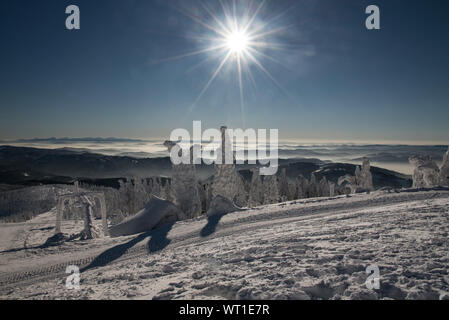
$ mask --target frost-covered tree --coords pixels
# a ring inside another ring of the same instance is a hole
[[[252,177],[250,187],[248,205],[250,207],[254,207],[262,205],[264,201],[263,199],[264,191],[259,168],[254,168],[250,171],[252,171]]]
[[[193,153],[191,148],[190,153],[190,164],[172,164],[172,173],[171,190],[174,202],[174,203],[185,215],[187,219],[197,217],[201,215],[202,209],[198,182],[195,165],[193,161]],[[165,145],[170,153],[176,143],[166,140]]]
[[[264,204],[270,204],[279,203],[280,199],[279,189],[278,182],[276,175],[271,175],[269,176],[264,176],[263,182],[264,196]]]
[[[281,199],[282,203],[283,202],[287,201],[289,197],[288,180],[286,173],[286,169],[284,167],[281,172],[281,174],[279,178],[279,192]]]
[[[297,193],[296,198],[299,199],[308,198],[309,196],[309,183],[307,179],[302,175],[299,175],[297,179],[296,178],[297,189]]]
[[[127,215],[134,213],[133,204],[133,196],[131,186],[131,182],[129,178],[125,179],[127,180],[119,180],[120,206],[121,207],[126,208],[124,214]]]
[[[235,165],[226,164],[221,165],[216,165],[216,171],[213,182],[212,189],[212,198],[220,195],[230,200],[235,202],[239,206],[245,206],[247,202],[247,193],[245,189],[243,179],[239,173],[235,169]]]
[[[88,240],[101,237],[100,236],[100,231],[93,223],[94,218],[93,214],[93,210],[94,204],[87,196],[82,196],[82,200],[85,206],[84,223],[84,228],[82,232],[80,234],[80,238],[83,240]]]
[[[319,197],[319,185],[317,181],[316,177],[314,173],[311,173],[311,177],[309,182],[308,185],[308,197],[311,198],[315,197]]]
[[[433,187],[439,184],[440,180],[440,171],[438,167],[435,162],[430,156],[413,156],[409,158],[410,165],[414,166],[413,181],[413,188],[420,188]]]
[[[329,196],[332,197],[335,195],[335,183],[330,181],[329,184]]]
[[[363,160],[362,167],[361,171],[359,167],[357,167],[355,175],[357,180],[357,186],[365,190],[370,190],[370,191],[374,190],[373,184],[372,175],[370,171],[370,162],[368,158],[364,157]]]
[[[212,186],[212,199],[219,195],[232,201],[236,204],[241,207],[245,206],[248,202],[248,195],[245,189],[245,185],[242,177],[236,170],[235,165],[233,162],[234,156],[230,138],[227,132],[227,127],[221,127],[222,137],[222,143],[217,152],[218,159],[222,159],[215,166],[215,173]],[[232,163],[226,163],[226,161],[232,161]]]
[[[449,186],[449,148],[448,150],[444,156],[443,159],[443,161],[440,168],[440,184],[443,186]]]
[[[295,181],[289,180],[288,181],[288,200],[291,201],[297,199],[296,196],[297,192],[296,185]]]
[[[302,199],[303,197],[303,192],[302,183],[300,179],[302,178],[298,177],[295,180],[295,193],[294,198],[297,199]]]
[[[370,191],[374,190],[372,175],[370,171],[370,163],[368,158],[363,158],[362,167],[358,166],[356,167],[354,176],[348,175],[343,176],[338,179],[338,185],[340,186],[349,188],[351,193],[354,193],[362,191]]]
[[[148,186],[149,192],[150,194],[160,198],[162,198],[164,197],[163,186],[162,181],[160,177],[151,177],[150,179],[149,177]]]
[[[328,197],[329,195],[329,185],[327,180],[326,177],[323,177],[320,182],[319,185],[319,196],[324,197]]]
[[[343,176],[338,179],[338,184],[339,186],[343,186],[344,183],[346,187],[350,189],[350,193],[353,194],[357,192],[357,187],[358,189],[356,177],[348,174],[344,176]]]
[[[127,215],[133,215],[137,212],[142,209],[149,200],[151,195],[148,189],[148,185],[146,179],[136,178],[131,178],[127,177],[125,181],[121,180],[119,181],[120,189],[119,187],[120,201],[120,206],[126,208]]]
[[[169,201],[174,202],[174,197],[172,191],[172,186],[171,188],[172,183],[171,180],[167,179],[165,181],[161,181],[162,186],[161,187],[161,198]]]

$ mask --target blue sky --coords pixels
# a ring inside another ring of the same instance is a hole
[[[240,95],[235,64],[229,63],[194,107],[192,105],[216,68],[220,57],[208,53],[168,61],[164,59],[204,48],[204,41],[191,38],[211,36],[211,32],[180,12],[192,12],[207,20],[207,15],[197,0],[135,1],[110,0],[42,1],[4,0],[0,14],[0,38],[2,42],[0,56],[0,140],[37,137],[88,137],[167,138],[173,128],[191,128],[193,120],[203,120],[203,128],[225,124],[230,127],[279,128],[281,138],[288,139],[336,141],[390,141],[447,143],[449,139],[448,121],[449,117],[449,26],[447,1],[359,0],[271,0],[263,8],[256,22],[263,23],[285,11],[269,28],[289,27],[266,40],[282,44],[282,50],[267,49],[266,53],[279,62],[261,58],[261,62],[283,89],[279,87],[254,65],[250,65],[254,80],[243,78],[244,113],[241,112]],[[81,11],[81,30],[69,31],[65,29],[65,6],[77,4]],[[381,30],[369,31],[365,28],[365,8],[370,4],[377,4],[381,11]],[[218,1],[207,1],[209,7],[220,16]],[[247,5],[252,1],[236,1]]]

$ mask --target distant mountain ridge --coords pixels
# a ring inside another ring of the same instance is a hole
[[[23,139],[11,140],[7,142],[31,142],[29,143],[38,142],[49,142],[53,143],[60,142],[154,142],[160,140],[152,140],[140,139],[126,138],[106,137],[108,138],[98,137],[91,137],[77,138],[63,137],[61,138],[52,137],[48,138],[37,138]],[[0,140],[0,142],[6,142],[6,140]]]
[[[110,156],[83,151],[63,149],[43,149],[24,147],[0,146],[0,184],[19,185],[25,185],[71,183],[76,180],[81,180],[106,186],[117,185],[114,181],[126,177],[142,177],[161,176],[170,177],[172,164],[169,157],[151,158],[135,158],[127,156]],[[318,159],[280,159],[278,175],[285,167],[288,177],[294,179],[301,174],[309,179],[312,172],[320,179],[324,177],[331,181],[336,182],[340,176],[347,174],[354,174],[356,166],[352,164],[325,162]],[[387,186],[392,187],[407,187],[412,184],[410,177],[396,172],[372,166],[374,185],[378,188]],[[198,178],[203,180],[211,177],[215,172],[214,166],[202,165],[197,165]],[[236,167],[247,181],[251,178],[250,169],[253,165],[244,164]]]

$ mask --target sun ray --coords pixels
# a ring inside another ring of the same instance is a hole
[[[242,31],[246,33],[253,23],[260,11],[265,4],[266,0],[263,0],[256,10],[247,24],[243,29]]]
[[[250,81],[253,86],[254,89],[257,89],[257,85],[255,80],[252,74],[252,72],[246,60],[244,58],[243,63],[244,67],[245,66],[246,73]]]
[[[179,12],[184,15],[190,18],[204,27],[222,36],[226,36],[226,33],[219,29],[215,27],[210,25],[203,21],[198,17],[186,11],[178,9]]]
[[[229,52],[228,52],[224,59],[223,59],[210,79],[203,89],[200,94],[195,101],[191,107],[191,112],[193,109],[202,97],[212,83],[220,72],[223,67],[231,55],[233,53]]]
[[[238,74],[239,80],[240,98],[240,102],[242,119],[243,127],[244,128],[246,127],[245,123],[244,108],[243,86],[242,79],[241,57],[240,55],[237,56]]]
[[[216,46],[207,48],[200,50],[176,56],[166,58],[155,61],[155,63],[171,61],[180,59],[205,53],[220,50],[218,49],[223,49],[227,46],[225,44],[221,44]]]
[[[285,26],[281,27],[268,31],[261,33],[253,34],[249,34],[249,36],[253,39],[257,39],[265,37],[269,35],[273,35],[281,33],[287,30],[293,26],[294,25],[289,25],[291,26]]]
[[[196,64],[190,67],[186,70],[186,74],[190,73],[212,61],[215,61],[216,59],[216,57],[215,56],[211,56],[202,60]]]
[[[226,33],[230,33],[231,32],[222,21],[218,18],[216,14],[214,14],[203,2],[202,5],[203,7],[206,11],[215,21]]]
[[[287,69],[290,69],[287,66],[280,61],[264,53],[259,51],[254,48],[250,48],[249,46],[248,50],[252,51],[253,53],[261,56],[268,60],[269,60]]]
[[[291,6],[291,7],[281,12],[275,16],[269,19],[263,23],[258,27],[257,27],[252,30],[252,33],[256,34],[258,33],[267,27],[274,24],[274,22],[278,20],[287,14],[294,6]]]
[[[269,42],[262,41],[260,42],[251,42],[251,46],[254,48],[262,48],[270,50],[277,50],[277,51],[294,49],[298,48],[298,45],[291,45],[279,43]]]
[[[233,6],[233,19],[234,27],[234,31],[239,29],[238,26],[236,10],[236,0],[232,0]]]
[[[271,79],[276,86],[289,96],[290,96],[287,91],[271,74],[258,60],[257,58],[253,56],[250,52],[247,52],[248,56],[256,65],[261,70]]]
[[[224,4],[223,0],[219,0],[221,7],[223,11],[224,17],[225,15],[226,22],[228,26],[228,28],[231,28],[232,30],[232,20],[233,22],[231,15],[229,13],[228,9],[227,9],[225,4]]]

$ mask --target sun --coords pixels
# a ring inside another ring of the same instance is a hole
[[[292,26],[282,26],[280,19],[283,15],[287,14],[288,10],[272,16],[265,14],[262,10],[270,11],[267,5],[268,0],[250,0],[239,2],[235,0],[219,0],[219,8],[201,1],[201,10],[188,11],[179,8],[178,11],[190,18],[196,23],[204,28],[203,33],[197,36],[188,34],[187,38],[192,38],[202,45],[201,49],[162,60],[165,61],[179,59],[207,53],[211,56],[194,67],[195,68],[212,59],[217,59],[217,65],[189,110],[191,112],[221,72],[227,66],[233,66],[236,71],[240,97],[240,105],[243,125],[245,124],[244,85],[244,80],[250,80],[251,87],[256,88],[256,83],[252,70],[258,70],[284,92],[285,90],[264,65],[263,61],[270,61],[281,65],[281,61],[269,53],[277,53],[281,50],[289,50],[289,46],[278,40],[276,36],[285,32]]]
[[[248,49],[249,45],[249,37],[245,32],[239,31],[234,31],[227,36],[225,40],[227,48],[233,53],[241,55],[243,53]]]

